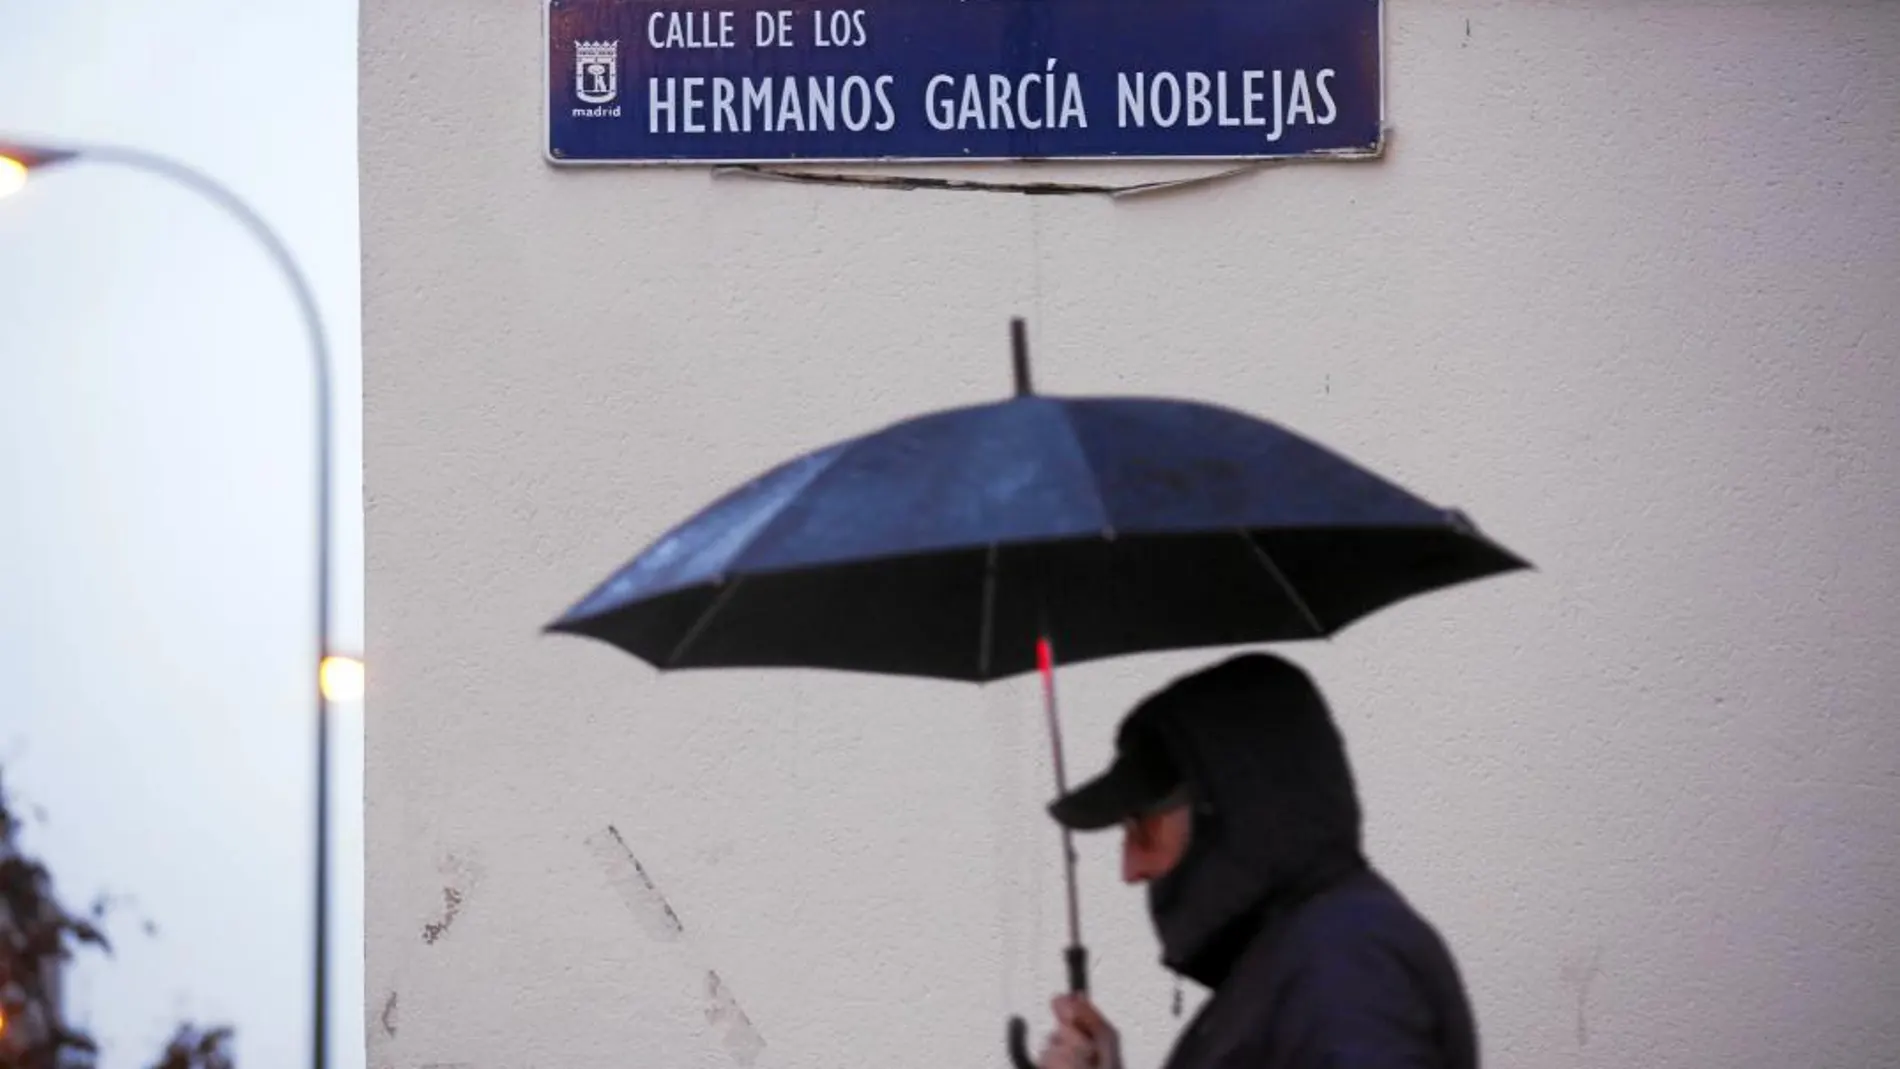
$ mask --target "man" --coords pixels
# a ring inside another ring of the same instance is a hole
[[[1436,932],[1366,861],[1361,850],[1360,813],[1346,752],[1322,697],[1303,670],[1277,657],[1250,653],[1189,675],[1146,699],[1122,722],[1112,767],[1051,805],[1056,821],[1079,832],[1124,827],[1123,876],[1128,883],[1145,883],[1165,966],[1211,989],[1213,995],[1176,1044],[1165,1069],[1475,1069],[1478,1063],[1474,1022],[1454,960]],[[1062,996],[1054,1002],[1057,1026],[1042,1054],[1041,1069],[1122,1069],[1117,1031],[1084,996]]]

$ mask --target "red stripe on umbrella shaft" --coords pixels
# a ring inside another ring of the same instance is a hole
[[[1045,637],[1038,640],[1037,647],[1038,664],[1044,691],[1045,709],[1050,736],[1056,786],[1059,794],[1066,793],[1068,789],[1064,756],[1064,749],[1059,720],[1055,687],[1053,646],[1050,640]]]

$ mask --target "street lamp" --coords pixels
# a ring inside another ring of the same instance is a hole
[[[360,697],[364,675],[360,661],[330,650],[331,550],[331,364],[325,333],[310,285],[285,243],[257,212],[228,188],[193,168],[142,150],[117,146],[51,146],[0,139],[0,198],[22,189],[33,174],[63,165],[83,163],[118,165],[152,174],[187,188],[233,215],[265,248],[292,288],[308,337],[315,382],[317,464],[315,650],[316,757],[315,798],[316,821],[312,1047],[312,1069],[326,1069],[329,827],[328,823],[329,703]]]

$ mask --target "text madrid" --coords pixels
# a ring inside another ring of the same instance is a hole
[[[681,134],[774,132],[889,131],[899,122],[893,96],[896,77],[887,74],[870,76],[656,77],[647,78],[648,133]],[[1309,73],[1306,69],[1198,72],[1118,73],[1115,110],[1117,127],[1260,127],[1269,142],[1279,140],[1287,128],[1300,125],[1330,126],[1339,115],[1330,87],[1336,71],[1328,68]],[[1052,59],[1044,71],[1011,76],[1000,74],[935,75],[923,85],[923,119],[937,131],[1089,128],[1091,117],[1078,74],[1058,71]],[[619,105],[572,109],[576,118],[620,117]]]

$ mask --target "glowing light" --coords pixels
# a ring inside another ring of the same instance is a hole
[[[319,682],[323,694],[328,700],[340,702],[361,700],[365,691],[365,667],[362,661],[352,657],[342,656],[330,656],[323,659],[319,672]]]
[[[0,197],[4,197],[18,192],[26,186],[29,174],[28,166],[23,162],[8,156],[0,155]]]

